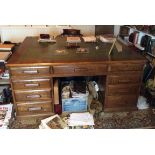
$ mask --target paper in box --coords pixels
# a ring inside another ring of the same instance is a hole
[[[62,111],[65,112],[78,112],[87,111],[87,104],[88,106],[87,102],[88,98],[88,94],[84,94],[80,97],[77,97],[65,99],[62,99]]]

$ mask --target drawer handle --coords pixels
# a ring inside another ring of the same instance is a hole
[[[42,109],[42,107],[31,107],[27,109],[30,111],[37,111]]]
[[[37,95],[29,95],[25,97],[27,98],[41,98],[41,95],[35,94]]]
[[[23,73],[28,74],[37,74],[38,72],[38,70],[31,70],[33,71],[28,70],[24,70]]]
[[[78,72],[83,71],[81,72],[85,71],[88,71],[88,68],[75,68],[74,71],[76,72]]]
[[[118,80],[119,83],[127,83],[131,82],[131,80],[127,80],[123,79],[125,80]]]
[[[37,83],[33,83],[35,84],[25,84],[25,87],[36,87],[40,85]]]

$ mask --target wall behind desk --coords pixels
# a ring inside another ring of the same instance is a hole
[[[95,26],[93,25],[78,25],[66,26],[50,25],[52,26],[40,25],[40,26],[38,25],[26,26],[22,25],[24,26],[0,26],[1,40],[1,42],[8,41],[12,41],[10,42],[17,43],[21,42],[26,38],[24,37],[31,36],[39,36],[39,34],[43,33],[47,33],[55,36],[60,35],[62,32],[63,28],[68,28],[79,29],[81,30],[81,34],[86,35],[95,35]]]
[[[14,43],[18,43],[22,42],[25,38],[25,37],[30,36],[39,36],[39,34],[43,33],[47,33],[55,36],[60,35],[62,32],[63,28],[68,28],[79,29],[81,30],[81,34],[85,35],[83,36],[95,35],[95,25],[66,25],[62,26],[56,25],[47,25],[49,26],[43,25],[12,25],[8,26],[0,26],[0,30],[1,42],[8,41],[10,41]],[[118,26],[114,26],[114,34],[116,34],[118,29]]]

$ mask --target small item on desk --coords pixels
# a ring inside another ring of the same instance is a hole
[[[12,42],[10,41],[4,41],[4,44],[12,44]]]
[[[66,42],[68,43],[66,47],[67,48],[76,48],[81,47],[77,44],[80,43],[81,43],[81,41],[80,37],[67,37],[67,41]]]
[[[56,41],[52,35],[52,37],[48,34],[40,34],[40,39],[39,37],[38,42],[50,42],[48,43],[56,42]]]
[[[69,44],[65,47],[68,49],[73,49],[81,47],[77,44],[79,43],[67,43]]]
[[[81,35],[80,30],[76,29],[63,29],[63,33],[60,35],[67,36],[82,36],[82,33]]]
[[[88,48],[77,48],[76,54],[77,53],[82,53],[80,54],[85,53],[89,53],[89,52]]]
[[[80,37],[67,37],[67,43],[80,43],[81,41]]]
[[[99,46],[98,46],[95,47],[97,51],[99,48]]]
[[[55,54],[62,55],[69,54],[67,53],[69,52],[64,49],[58,49],[60,50],[56,50]]]
[[[84,36],[86,37],[82,37],[85,43],[86,42],[96,42],[96,37],[94,36]]]
[[[6,51],[11,50],[12,50],[12,49],[14,46],[14,44],[0,44],[0,50],[8,50]]]
[[[40,34],[40,39],[50,39],[50,35],[48,34]]]

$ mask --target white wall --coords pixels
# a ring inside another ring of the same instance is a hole
[[[65,28],[71,28],[80,29],[82,34],[86,36],[91,35],[95,35],[95,25],[73,25],[69,26],[65,25],[64,26],[54,25],[47,25],[49,26],[43,25],[32,25],[34,26],[29,25],[25,26],[26,25],[12,25],[10,26],[0,26],[0,30],[1,42],[8,41],[12,41],[10,42],[17,43],[22,42],[25,38],[27,36],[39,36],[39,34],[43,33],[47,33],[52,35],[55,36],[56,36],[62,33],[62,29]],[[115,25],[114,28],[114,35],[115,33],[116,37],[119,31],[120,25]]]
[[[47,33],[52,35],[55,36],[56,36],[62,33],[62,29],[65,28],[72,28],[79,29],[81,30],[81,34],[86,35],[95,35],[95,26],[93,25],[80,25],[64,26],[48,25],[50,26],[42,25],[38,26],[32,25],[34,26],[0,26],[1,38],[1,42],[8,41],[14,42],[15,43],[22,42],[25,38],[27,36],[39,36],[39,34],[43,33]]]

